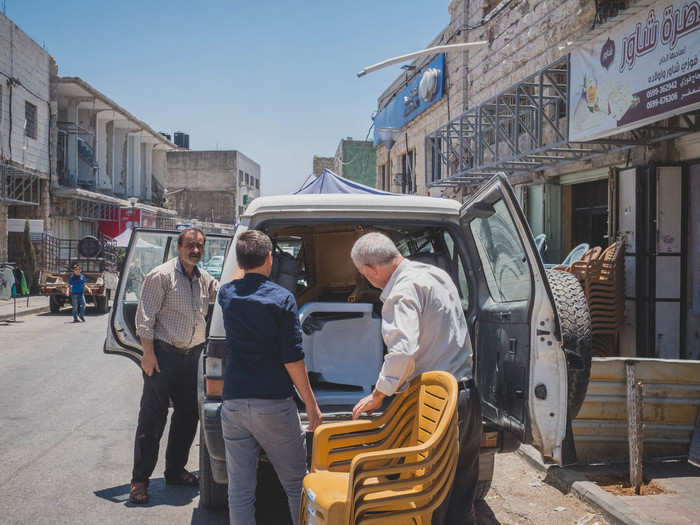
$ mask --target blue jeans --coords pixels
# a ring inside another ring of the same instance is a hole
[[[78,320],[78,316],[84,317],[85,312],[86,308],[86,304],[85,299],[83,293],[79,294],[71,293],[72,309],[72,313],[74,320]]]
[[[225,443],[228,479],[228,493],[230,525],[255,525],[255,500],[258,454],[262,446],[273,466],[287,495],[290,512],[294,525],[298,525],[303,479],[306,473],[306,439],[295,403],[291,397],[284,399],[236,399],[224,401],[221,414],[223,435]]]

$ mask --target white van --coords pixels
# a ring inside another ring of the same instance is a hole
[[[454,200],[415,196],[340,194],[274,196],[257,198],[249,206],[233,238],[249,228],[265,231],[275,243],[272,279],[293,292],[298,302],[306,364],[325,422],[350,418],[353,405],[371,391],[386,351],[380,334],[381,312],[379,293],[357,272],[349,256],[354,241],[367,231],[380,231],[391,237],[406,258],[437,265],[449,273],[456,283],[469,326],[474,352],[474,375],[482,400],[483,429],[479,497],[484,498],[493,476],[493,454],[528,442],[557,464],[567,461],[565,441],[571,420],[579,410],[587,388],[591,354],[590,318],[581,286],[570,273],[545,271],[530,231],[506,177],[499,174],[462,205]],[[205,506],[226,505],[226,463],[220,420],[222,378],[227,350],[220,306],[212,305],[208,343],[200,364],[200,500]],[[140,287],[128,285],[131,272],[141,275],[175,255],[177,232],[137,230],[132,238],[117,294],[104,349],[105,353],[126,355],[139,364],[141,351],[133,323]],[[207,238],[205,259],[225,254],[221,282],[229,280],[238,266],[231,238],[211,235]]]

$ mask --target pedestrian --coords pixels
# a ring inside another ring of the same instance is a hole
[[[456,286],[450,276],[438,267],[404,259],[390,238],[382,234],[374,232],[363,235],[355,242],[350,255],[359,272],[374,286],[382,290],[382,335],[387,348],[382,368],[372,393],[359,401],[353,409],[353,419],[357,419],[361,413],[370,413],[380,407],[384,398],[404,389],[413,378],[425,372],[435,370],[451,372],[457,380],[459,387],[458,410],[459,442],[459,458],[453,486],[443,503],[433,513],[432,524],[448,523],[453,524],[476,523],[474,504],[478,475],[478,459],[481,437],[481,412],[480,399],[472,378],[472,348],[466,320]]]
[[[290,512],[294,524],[298,524],[303,478],[306,473],[306,438],[293,397],[293,385],[295,385],[305,405],[309,431],[313,431],[321,422],[322,416],[312,391],[304,361],[296,302],[292,293],[268,279],[272,266],[272,244],[268,236],[257,230],[248,230],[239,236],[235,246],[238,265],[244,272],[242,277],[222,285],[218,300],[222,308],[228,349],[224,375],[222,425],[227,460],[229,516],[231,525],[250,525],[255,523],[256,470],[260,448],[264,450],[271,462],[287,495]]]
[[[197,267],[203,254],[206,240],[204,233],[197,228],[187,228],[177,238],[177,257],[153,269],[145,277],[136,314],[136,332],[140,339],[143,351],[141,362],[144,381],[134,447],[134,462],[129,498],[132,503],[143,504],[148,502],[148,483],[157,461],[160,440],[165,426],[170,399],[173,405],[166,455],[165,480],[167,484],[193,486],[199,486],[199,477],[185,469],[198,424],[197,371],[199,357],[206,338],[206,319],[209,303],[215,301],[219,283],[204,270]]]
[[[73,272],[66,283],[70,286],[66,288],[66,295],[71,297],[73,321],[75,323],[79,322],[78,318],[83,322],[85,322],[86,301],[84,295],[86,289],[90,293],[92,293],[91,289],[87,286],[87,278],[81,272],[81,268],[78,264],[74,264],[72,267]]]

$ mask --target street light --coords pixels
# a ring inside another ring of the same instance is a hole
[[[361,77],[367,74],[396,63],[407,61],[420,56],[440,53],[445,52],[461,50],[468,47],[487,45],[489,41],[476,41],[474,42],[469,42],[436,46],[388,59],[362,69],[361,71],[357,73],[357,77]]]

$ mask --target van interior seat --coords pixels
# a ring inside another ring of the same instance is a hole
[[[383,341],[381,335],[381,318],[373,312],[373,303],[323,302],[309,302],[299,309],[299,317],[302,328],[302,341],[307,369],[322,382],[361,387],[366,392],[370,392],[378,376],[383,360]]]
[[[454,278],[454,272],[452,271],[451,264],[449,257],[441,253],[427,253],[419,253],[409,257],[410,260],[432,265],[442,269]]]

